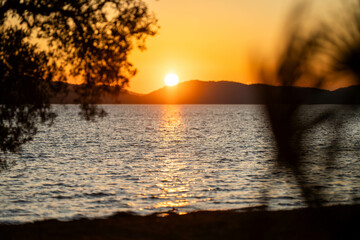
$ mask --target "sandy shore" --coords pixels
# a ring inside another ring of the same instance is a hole
[[[229,239],[354,239],[358,236],[360,220],[360,205],[353,205],[349,206],[336,206],[317,209],[300,209],[288,211],[266,211],[250,209],[242,212],[236,211],[202,211],[181,215],[173,213],[165,214],[155,214],[147,216],[138,216],[125,213],[119,213],[106,219],[83,219],[64,222],[56,220],[50,220],[18,225],[0,225],[0,239],[168,239],[218,239],[222,240]]]

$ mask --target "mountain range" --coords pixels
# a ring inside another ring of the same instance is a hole
[[[301,87],[273,86],[262,84],[256,84],[248,85],[236,82],[222,81],[206,81],[193,80],[184,82],[172,87],[164,87],[152,92],[148,94],[140,94],[129,92],[122,93],[116,99],[112,96],[108,95],[104,96],[99,103],[106,104],[113,104],[117,103],[128,104],[284,104],[288,103],[299,104],[360,104],[360,85],[352,86],[331,91],[322,89]],[[70,91],[69,95],[64,99],[63,103],[74,103],[75,95],[73,91]],[[50,101],[53,103],[61,103],[58,97]]]

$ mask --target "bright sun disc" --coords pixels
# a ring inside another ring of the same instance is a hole
[[[164,79],[166,85],[169,86],[173,86],[178,84],[179,83],[179,79],[177,75],[175,74],[168,74],[167,76],[166,74],[165,81]]]

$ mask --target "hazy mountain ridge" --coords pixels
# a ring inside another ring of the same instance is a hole
[[[360,86],[352,86],[332,91],[314,88],[298,87],[272,86],[264,84],[256,84],[248,85],[236,82],[222,81],[217,82],[213,81],[206,81],[193,80],[184,82],[172,87],[164,87],[152,92],[148,94],[140,94],[129,92],[121,93],[117,99],[109,95],[103,97],[100,103],[107,104],[114,104],[118,103],[129,104],[276,104],[287,103],[310,104],[360,104]],[[75,95],[70,91],[69,95],[64,99],[63,103],[74,103]],[[52,99],[52,103],[61,103],[60,98]]]

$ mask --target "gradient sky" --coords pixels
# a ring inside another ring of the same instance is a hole
[[[296,1],[292,0],[181,0],[144,0],[148,5],[150,10],[155,13],[159,21],[160,29],[156,36],[148,38],[145,51],[134,50],[130,56],[130,60],[138,70],[138,74],[130,80],[129,90],[140,93],[148,93],[164,86],[164,79],[167,73],[176,73],[182,82],[195,79],[204,80],[226,80],[247,83],[254,83],[255,79],[251,75],[252,70],[249,61],[252,55],[262,54],[268,55],[274,52],[274,48],[279,47],[279,39],[290,10]],[[335,0],[327,0],[328,3]]]

